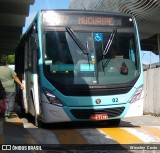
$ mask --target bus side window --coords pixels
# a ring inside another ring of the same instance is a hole
[[[25,57],[24,61],[25,65],[25,69],[27,69],[29,67],[28,64],[28,62],[29,64],[28,59],[29,61],[28,56],[29,58],[28,53],[28,41],[26,39],[25,44],[25,54],[24,52],[25,56],[24,59]]]
[[[131,61],[135,62],[135,54],[133,50],[130,50],[129,53],[129,57]]]
[[[129,57],[131,61],[135,62],[135,55],[134,48],[133,44],[134,44],[133,40],[130,40],[130,44],[129,53]]]
[[[29,67],[32,67],[33,65],[33,54],[32,43],[34,42],[32,36],[30,36],[29,39],[29,46],[28,50],[29,58]]]

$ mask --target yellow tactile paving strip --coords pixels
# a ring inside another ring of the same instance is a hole
[[[138,143],[142,143],[144,142],[132,134],[120,128],[99,128],[99,130],[103,131],[105,133],[110,136],[113,140],[120,144],[131,144],[136,143],[134,144]]]
[[[65,130],[59,129],[61,130],[53,130],[53,131],[55,134],[61,145],[62,144],[87,144],[86,140],[84,139],[80,133],[73,129],[69,129]]]

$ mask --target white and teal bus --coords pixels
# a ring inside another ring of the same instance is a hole
[[[35,124],[39,119],[45,123],[80,121],[106,121],[109,125],[118,126],[122,118],[125,117],[139,116],[143,114],[143,71],[141,57],[141,52],[139,36],[136,22],[134,17],[124,14],[113,13],[93,11],[75,10],[40,10],[37,15],[19,43],[16,50],[15,69],[17,73],[22,80],[25,87],[22,93],[17,89],[19,100],[22,96],[20,105],[25,112],[35,116]]]

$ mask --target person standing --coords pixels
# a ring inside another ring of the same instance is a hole
[[[6,107],[5,116],[7,117],[11,117],[12,115],[15,102],[15,85],[14,81],[19,84],[21,89],[22,89],[23,91],[24,87],[20,80],[17,76],[16,72],[7,66],[5,62],[1,60],[0,61],[0,79],[4,88],[5,88],[6,96]]]

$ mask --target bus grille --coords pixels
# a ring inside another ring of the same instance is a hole
[[[99,110],[89,109],[72,109],[71,112],[74,117],[78,119],[89,119],[91,115],[96,114],[106,114],[108,115],[108,119],[109,118],[120,116],[123,112],[125,108],[126,107],[118,107],[116,108],[108,108]]]
[[[100,88],[96,89],[89,89],[88,87],[84,88],[80,87],[81,88],[75,88],[77,87],[71,88],[73,87],[67,88],[69,87],[65,88],[64,87],[62,88],[57,88],[61,93],[67,96],[93,96],[108,95],[123,94],[127,93],[128,92],[132,89],[132,87],[118,88],[108,88],[110,89],[105,88],[99,89]]]

